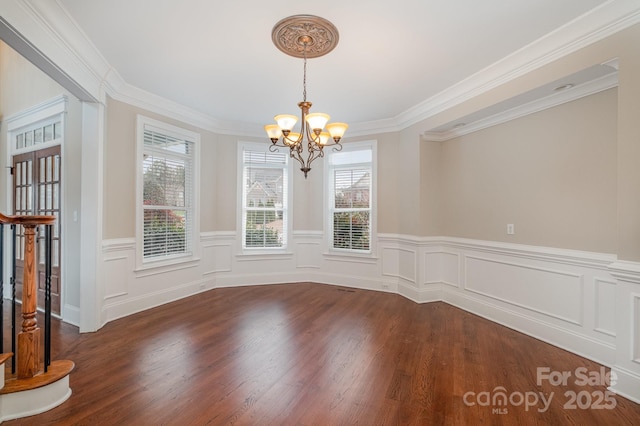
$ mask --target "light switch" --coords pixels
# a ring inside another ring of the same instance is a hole
[[[514,235],[515,233],[515,229],[514,224],[508,224],[507,227],[507,234],[510,235]]]

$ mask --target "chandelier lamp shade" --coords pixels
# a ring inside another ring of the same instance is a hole
[[[322,56],[334,49],[338,41],[338,32],[334,25],[322,18],[310,15],[295,15],[282,20],[275,25],[272,32],[272,39],[277,48],[289,56],[304,58],[303,87],[303,100],[297,104],[301,111],[301,120],[299,132],[293,130],[298,121],[298,116],[289,114],[281,114],[274,117],[277,124],[270,124],[263,126],[272,143],[269,147],[271,152],[278,151],[278,147],[288,148],[290,152],[290,157],[296,159],[300,164],[300,168],[306,178],[313,161],[324,156],[324,146],[332,146],[337,152],[343,148],[340,142],[348,127],[346,123],[337,122],[329,123],[330,115],[323,113],[309,113],[313,103],[306,100],[306,81],[307,59]]]

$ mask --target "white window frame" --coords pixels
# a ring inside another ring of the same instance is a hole
[[[325,232],[326,238],[324,239],[325,255],[349,256],[354,257],[375,258],[377,251],[377,141],[372,140],[370,141],[344,143],[341,151],[334,151],[329,147],[325,148],[324,171],[324,222]],[[371,150],[372,157],[370,166],[371,170],[370,216],[370,232],[369,251],[339,248],[333,248],[333,216],[334,204],[333,181],[334,177],[332,172],[336,168],[331,165],[331,156],[343,152],[366,150],[367,149]]]
[[[136,126],[136,245],[136,271],[142,271],[154,268],[169,267],[164,270],[172,270],[173,265],[180,267],[189,262],[196,263],[200,258],[200,224],[199,209],[200,187],[200,134],[192,131],[141,115],[137,115]],[[144,258],[144,225],[143,188],[144,190],[143,170],[144,133],[146,128],[178,139],[182,139],[193,143],[192,172],[192,185],[189,197],[191,201],[191,206],[193,221],[190,235],[187,236],[188,253],[182,254],[174,254],[147,259]]]
[[[261,152],[269,152],[269,143],[248,142],[238,141],[237,162],[237,229],[239,230],[237,239],[238,255],[245,256],[255,255],[267,258],[271,255],[279,257],[282,255],[291,255],[289,248],[291,244],[292,232],[292,192],[292,183],[291,164],[290,157],[287,152],[278,152],[285,155],[286,161],[285,167],[274,165],[273,168],[283,168],[287,182],[286,193],[284,197],[286,204],[283,208],[283,215],[287,215],[284,221],[286,225],[285,231],[285,238],[282,247],[245,247],[246,219],[246,213],[244,205],[245,196],[246,198],[244,183],[244,158],[243,154],[245,150]]]

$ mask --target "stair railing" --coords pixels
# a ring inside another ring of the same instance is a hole
[[[11,316],[11,349],[14,355],[12,359],[12,374],[16,373],[16,358],[17,360],[17,379],[24,379],[33,377],[40,372],[41,348],[40,330],[37,319],[37,300],[38,262],[36,254],[37,239],[36,235],[38,226],[45,225],[45,302],[44,369],[45,373],[51,363],[51,268],[52,226],[55,221],[55,216],[30,215],[8,216],[0,213],[0,315],[0,353],[4,352],[4,325],[3,321],[4,285],[4,261],[6,257],[4,252],[5,240],[4,225],[10,225],[11,229],[10,245],[11,249],[11,273],[10,278],[12,311]],[[21,313],[22,320],[21,331],[17,336],[17,348],[16,344],[16,317],[15,313],[16,305],[16,232],[17,226],[22,226],[24,230],[24,264]]]

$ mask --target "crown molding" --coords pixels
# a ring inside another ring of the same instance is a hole
[[[33,0],[3,0],[3,15],[43,56],[68,76],[70,80],[100,102],[104,102],[107,94],[113,98],[184,122],[216,133],[252,137],[263,136],[262,127],[256,124],[222,121],[170,100],[137,88],[125,82],[118,73],[106,60],[64,8],[58,0],[45,2]],[[445,90],[396,116],[386,119],[352,124],[350,134],[360,136],[380,133],[397,132],[462,103],[623,29],[640,22],[640,4],[635,0],[611,0],[607,2]]]
[[[535,41],[432,97],[400,114],[395,118],[398,126],[405,128],[458,105],[574,52],[640,22],[640,3],[633,0],[611,0],[605,3]]]
[[[455,128],[448,131],[440,132],[426,132],[423,134],[425,141],[438,142],[445,141],[503,123],[531,114],[588,96],[618,86],[618,77],[617,73],[612,73],[572,88],[566,91],[555,93],[545,97],[485,118],[478,120],[459,128]]]
[[[106,92],[111,98],[148,111],[171,118],[213,133],[246,137],[261,137],[265,135],[261,126],[250,123],[223,121],[218,120],[206,114],[197,111],[178,103],[126,83],[114,68],[106,77],[104,84]]]

